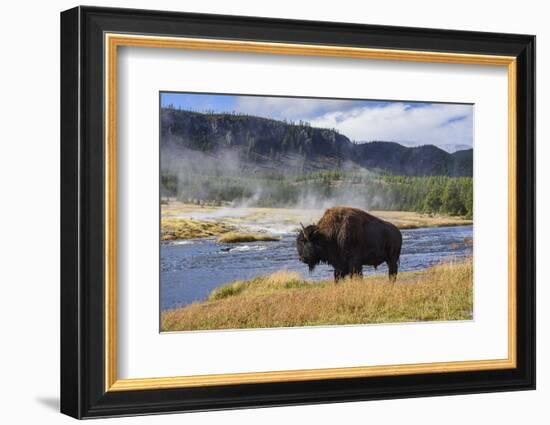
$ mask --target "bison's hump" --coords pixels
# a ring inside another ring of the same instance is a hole
[[[383,223],[382,221],[364,211],[357,208],[338,206],[327,209],[317,224],[319,231],[329,239],[334,239],[344,227],[349,231],[359,232],[368,224],[374,221],[376,222]]]
[[[378,219],[370,214],[360,209],[351,207],[338,206],[327,209],[321,219],[319,220],[318,225],[319,227],[332,226],[342,222],[342,221],[351,219],[358,220],[363,222],[367,222]]]

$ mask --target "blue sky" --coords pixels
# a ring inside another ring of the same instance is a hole
[[[377,140],[393,141],[412,146],[424,144],[433,144],[447,149],[453,145],[459,145],[463,148],[473,146],[473,105],[416,102],[365,100],[351,100],[229,95],[177,93],[162,92],[161,97],[161,106],[173,105],[178,108],[200,112],[210,111],[221,112],[237,112],[275,119],[293,121],[307,121],[314,127],[334,128],[351,139],[359,142]]]

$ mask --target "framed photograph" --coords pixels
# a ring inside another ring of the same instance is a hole
[[[535,36],[87,7],[78,7],[61,13],[61,258],[61,412],[80,418],[535,389]]]

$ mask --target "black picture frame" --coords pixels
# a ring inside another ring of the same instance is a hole
[[[531,35],[475,32],[276,19],[89,7],[78,7],[61,12],[61,412],[76,418],[81,418],[321,403],[535,389],[535,37]],[[286,382],[113,392],[105,391],[104,292],[104,186],[105,167],[104,158],[104,32],[130,33],[289,43],[514,56],[517,60],[517,367],[512,369]]]

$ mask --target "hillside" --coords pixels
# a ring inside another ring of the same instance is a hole
[[[381,169],[396,175],[419,176],[441,175],[448,176],[472,176],[473,149],[458,151],[451,154],[433,145],[426,145],[415,147],[406,147],[397,143],[377,141],[355,145],[356,161],[364,167],[371,169]]]
[[[169,108],[161,108],[161,154],[166,158],[188,155],[190,151],[219,158],[228,153],[234,153],[238,158],[240,166],[252,169],[279,169],[283,167],[289,172],[299,173],[339,169],[347,170],[360,168],[388,172],[396,175],[413,176],[464,176],[468,177],[472,175],[472,149],[459,151],[452,154],[432,145],[408,147],[396,143],[380,141],[361,143],[354,143],[345,136],[332,129],[315,128],[303,123],[298,124],[252,116],[228,114],[205,114]]]

